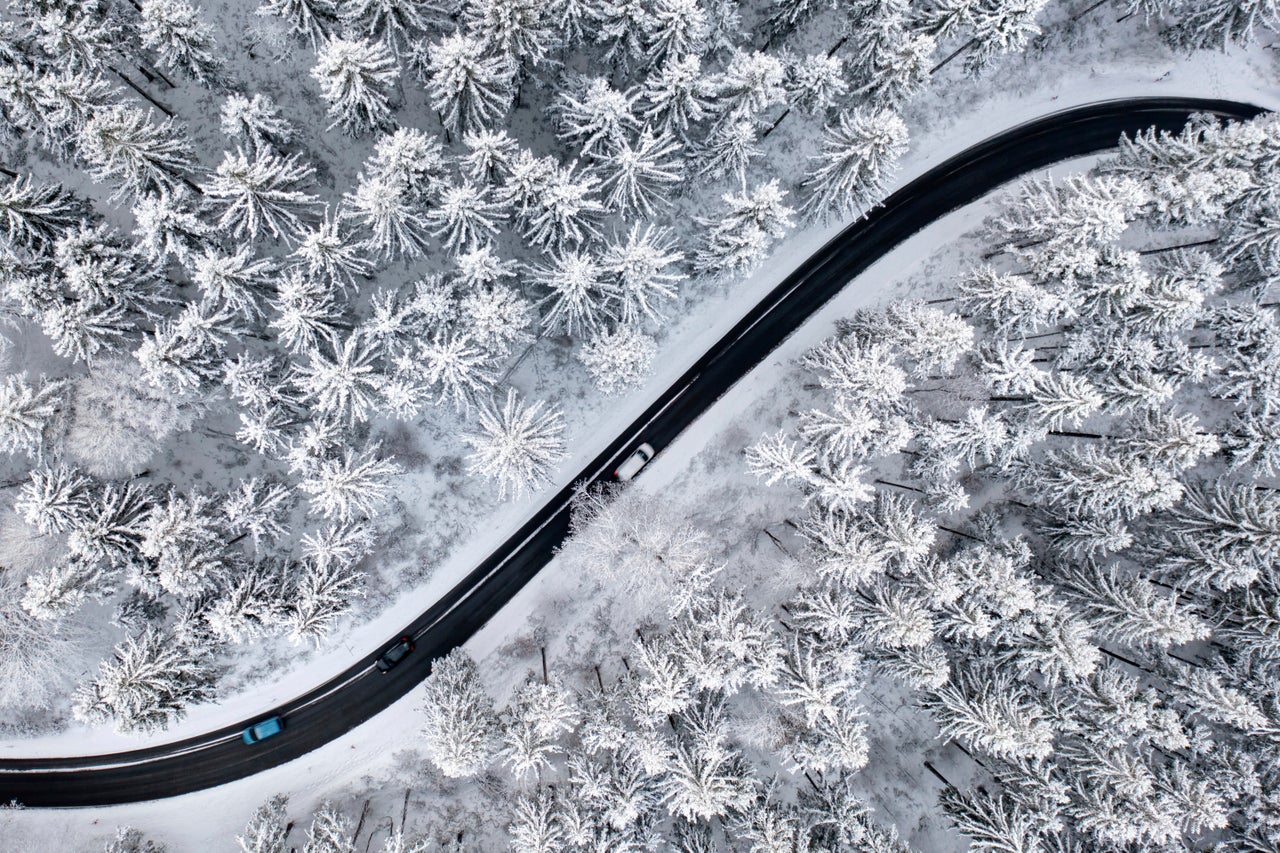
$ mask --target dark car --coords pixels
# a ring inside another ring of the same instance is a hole
[[[376,665],[381,672],[386,673],[404,659],[415,647],[412,638],[408,636],[401,636],[396,643],[385,651],[378,659]]]
[[[284,730],[284,720],[279,716],[272,716],[245,729],[242,734],[242,739],[244,743],[252,745],[279,734]]]

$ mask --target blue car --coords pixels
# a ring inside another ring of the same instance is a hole
[[[245,729],[242,736],[244,743],[252,745],[274,736],[282,732],[284,728],[284,720],[279,716],[272,716]]]

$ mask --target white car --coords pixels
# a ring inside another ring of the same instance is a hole
[[[649,443],[642,443],[614,472],[615,478],[620,481],[628,481],[635,477],[639,472],[655,455],[655,450]]]

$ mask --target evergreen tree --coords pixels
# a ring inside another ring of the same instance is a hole
[[[140,34],[143,47],[156,53],[164,64],[181,71],[207,86],[215,86],[222,79],[222,62],[219,58],[211,27],[200,18],[200,9],[182,0],[142,0]]]
[[[66,190],[59,184],[35,184],[31,175],[19,175],[0,194],[0,215],[3,219],[5,245],[10,252],[27,251],[34,252],[42,250],[55,243],[89,215],[90,209],[88,203]]]
[[[348,28],[368,39],[385,43],[399,60],[410,52],[413,42],[433,29],[445,16],[445,10],[429,0],[346,0],[341,11],[341,18]]]
[[[495,752],[498,722],[493,701],[485,692],[479,681],[479,672],[474,662],[462,650],[455,650],[433,662],[430,676],[424,681],[426,721],[424,734],[430,758],[446,776],[456,778],[477,775],[489,762]]]
[[[822,153],[812,158],[817,165],[807,174],[804,185],[809,192],[803,208],[811,217],[827,216],[833,213],[843,217],[862,215],[878,203],[883,195],[885,183],[895,167],[897,159],[906,151],[908,129],[899,117],[887,111],[871,112],[856,111],[852,113],[842,112],[834,125],[828,126],[824,135]]]
[[[670,60],[646,79],[642,93],[643,109],[641,114],[645,121],[657,131],[669,133],[686,143],[690,142],[690,133],[710,114],[713,92],[711,84],[702,70],[701,61],[698,56],[691,55]]]
[[[116,647],[114,659],[100,663],[97,677],[83,685],[78,691],[73,712],[78,719],[91,723],[113,722],[117,731],[123,733],[159,731],[183,717],[189,705],[212,698],[214,679],[211,671],[196,651],[150,627],[139,635],[128,638]]]
[[[685,279],[684,274],[671,268],[683,262],[683,255],[675,249],[674,242],[668,230],[647,225],[642,229],[638,224],[632,226],[625,239],[616,238],[608,244],[600,262],[605,273],[615,279],[617,294],[617,314],[620,322],[627,325],[637,325],[647,320],[656,322],[665,318],[659,309],[661,303],[674,300],[677,294],[676,285]]]
[[[514,96],[513,81],[515,74],[509,55],[504,53],[490,54],[485,49],[485,44],[477,38],[456,32],[430,48],[428,60],[424,68],[424,76],[431,98],[431,105],[441,116],[446,127],[459,134],[471,134],[491,128],[508,110]]]
[[[281,148],[293,139],[296,129],[280,115],[278,107],[270,97],[259,93],[248,96],[234,92],[226,98],[221,109],[220,124],[222,133],[238,142],[243,139],[255,149],[267,147]]]
[[[639,129],[633,111],[637,94],[615,90],[604,77],[579,77],[569,79],[558,95],[551,109],[558,122],[558,136],[562,142],[575,145],[582,156],[599,158],[612,156],[626,141],[627,136]]]
[[[288,853],[286,819],[287,795],[276,794],[256,809],[246,826],[243,834],[235,837],[242,853]]]
[[[577,356],[587,369],[596,385],[604,394],[616,394],[642,383],[650,375],[652,362],[657,352],[657,345],[653,339],[629,326],[620,326],[610,332],[597,334],[584,344]]]
[[[19,453],[39,457],[48,427],[64,406],[64,396],[68,385],[63,381],[43,381],[37,386],[30,385],[24,374],[9,374],[0,388],[0,449],[10,454]]]
[[[441,238],[450,253],[455,255],[488,242],[495,237],[506,214],[505,205],[491,197],[487,187],[464,183],[460,185],[448,185],[440,192],[438,204],[430,213],[428,218],[433,227],[432,235]]]
[[[269,150],[257,150],[251,157],[238,148],[235,154],[226,151],[213,180],[203,187],[204,194],[220,211],[219,226],[237,236],[255,242],[268,234],[275,239],[294,240],[304,228],[303,221],[318,204],[318,199],[307,191],[315,172],[313,167],[301,162],[297,154],[284,158]]]
[[[174,189],[190,171],[193,163],[190,146],[169,119],[158,125],[152,123],[150,114],[132,106],[114,105],[98,112],[86,122],[77,135],[78,153],[89,165],[96,180],[113,182],[118,185],[113,198]]]
[[[313,48],[317,48],[326,41],[337,28],[338,22],[338,8],[335,0],[265,0],[257,11],[259,15],[269,15],[278,17],[286,23],[293,34],[306,37]]]
[[[562,415],[554,409],[544,409],[543,401],[526,403],[518,398],[514,389],[509,389],[505,401],[493,400],[479,404],[477,418],[477,431],[464,436],[464,440],[472,448],[468,471],[498,482],[500,498],[522,496],[526,489],[532,491],[549,482],[551,468],[564,457],[563,433],[564,427]]]
[[[333,119],[330,127],[341,126],[344,131],[353,136],[359,136],[387,125],[391,118],[390,90],[397,81],[398,71],[394,58],[384,43],[365,40],[334,37],[328,39],[319,49],[312,77],[320,84],[322,96],[328,104],[328,113]]]
[[[348,448],[340,458],[318,460],[298,486],[310,496],[312,513],[329,519],[345,522],[361,517],[372,518],[388,497],[390,488],[389,479],[400,472],[400,468],[389,459],[378,459],[372,450],[358,452]]]
[[[695,260],[695,267],[703,274],[746,273],[763,261],[773,241],[780,238],[794,225],[793,218],[794,210],[784,204],[785,192],[778,187],[778,182],[774,180],[739,194],[727,193],[723,198],[726,208],[720,218],[702,222],[708,229]]]

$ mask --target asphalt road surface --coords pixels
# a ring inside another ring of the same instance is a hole
[[[181,741],[121,753],[67,758],[0,759],[0,803],[15,800],[29,807],[69,807],[113,804],[162,798],[227,783],[293,760],[349,731],[400,699],[427,676],[433,660],[463,643],[496,614],[550,560],[568,532],[571,498],[579,485],[609,481],[616,466],[644,441],[660,452],[732,386],[855,277],[911,235],[947,213],[1028,172],[1062,161],[1115,147],[1120,135],[1152,127],[1179,130],[1194,111],[1248,119],[1262,111],[1258,107],[1227,101],[1163,98],[1110,101],[1060,112],[1005,131],[944,162],[897,191],[868,217],[848,227],[780,284],[566,486],[547,500],[522,528],[440,600],[399,633],[414,636],[418,648],[387,675],[374,667],[380,647],[337,677],[274,710],[287,723],[283,734],[251,747],[241,742],[241,729],[263,717]]]

